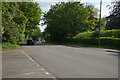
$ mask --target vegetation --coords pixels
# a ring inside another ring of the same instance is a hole
[[[5,50],[17,48],[21,48],[20,47],[19,45],[16,45],[6,42],[2,44],[0,44],[0,51],[3,50],[4,51]]]
[[[71,2],[64,2],[58,3],[54,5],[52,5],[50,10],[44,15],[44,19],[45,23],[43,24],[47,24],[47,28],[46,28],[44,33],[43,34],[46,40],[49,41],[62,43],[66,42],[70,43],[74,43],[87,45],[98,46],[99,38],[99,33],[98,29],[99,27],[98,12],[99,10],[94,7],[94,6],[90,4],[88,5],[84,5],[79,2],[74,2],[75,1]],[[120,40],[120,32],[119,28],[114,28],[120,25],[117,25],[117,23],[113,23],[109,22],[115,20],[113,18],[109,17],[110,19],[110,21],[108,21],[105,20],[108,18],[102,18],[101,21],[101,27],[100,38],[100,42],[101,46],[113,48],[118,49],[120,44],[119,42]],[[115,6],[118,6],[119,2],[115,2],[114,9],[110,12],[112,12],[112,15],[117,13],[120,14],[116,11],[116,7],[117,9],[119,8]],[[109,28],[114,30],[105,30]],[[119,23],[119,20],[117,16],[117,20]],[[108,25],[110,23],[112,24]],[[107,23],[107,26],[106,25]]]
[[[105,30],[107,31],[103,31],[100,38],[100,42],[101,46],[107,47],[111,48],[120,49],[120,45],[119,41],[120,43],[120,38],[117,33],[120,33],[120,30]],[[74,43],[83,44],[95,46],[98,46],[98,43],[99,39],[97,33],[94,31],[92,32],[86,32],[80,33],[72,38],[70,38],[66,41],[69,43],[69,42],[72,43],[70,42]],[[95,36],[96,34],[97,36]]]
[[[114,5],[110,6],[112,10],[110,13],[110,14],[107,18],[106,16],[108,23],[107,21],[107,25],[106,29],[120,29],[120,1],[118,0],[119,1],[115,0],[115,1],[111,3]]]
[[[3,21],[2,26],[3,30],[2,31],[3,39],[2,37],[3,41],[3,42],[7,42],[17,45],[15,44],[20,44],[20,42],[21,42],[28,39],[28,38],[33,37],[35,38],[33,39],[38,39],[34,37],[38,37],[39,34],[40,36],[40,30],[37,25],[38,25],[40,20],[41,10],[38,4],[33,2],[21,2],[23,3],[17,2],[2,2],[2,23]]]
[[[107,37],[116,38],[120,38],[120,29],[117,30],[113,29],[114,30],[107,30],[101,31],[101,35],[99,36],[103,37]],[[98,33],[99,35],[98,31],[94,31],[90,32],[91,31],[87,32],[80,33],[77,35],[73,37],[76,38],[95,38],[99,37]]]
[[[77,2],[74,1],[70,2],[60,2],[53,5],[51,7],[47,13],[44,13],[44,18],[42,19],[40,17],[42,13],[42,11],[40,8],[39,4],[35,2],[2,2],[2,13],[0,11],[0,14],[2,14],[2,25],[1,31],[3,36],[2,40],[3,42],[3,50],[5,50],[9,48],[14,48],[19,47],[16,45],[18,45],[22,42],[27,40],[27,39],[31,38],[36,41],[41,37],[41,40],[43,40],[43,36],[46,41],[58,42],[60,43],[64,42],[81,44],[88,45],[96,46],[98,45],[99,35],[99,30],[98,32],[99,25],[98,12],[99,10],[94,7],[95,6],[90,4],[86,5],[85,5],[80,2]],[[101,46],[105,46],[113,48],[119,49],[120,45],[119,40],[120,42],[120,9],[120,1],[114,1],[113,3],[112,10],[110,13],[110,15],[105,18],[103,18],[101,19],[101,23],[100,42]],[[44,20],[44,21],[43,25],[47,25],[47,26],[44,32],[42,34],[38,26],[41,19],[42,20]]]
[[[50,10],[44,15],[44,19],[45,23],[43,24],[47,24],[47,28],[45,30],[46,36],[50,38],[47,38],[52,41],[60,42],[65,40],[67,37],[71,37],[76,35],[77,34],[81,32],[86,31],[91,29],[91,27],[95,26],[94,20],[90,19],[87,19],[91,16],[89,11],[90,7],[89,9],[82,4],[83,3],[77,2],[61,2],[59,3],[58,3],[54,5],[52,5]]]

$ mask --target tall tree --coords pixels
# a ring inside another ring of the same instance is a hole
[[[25,35],[26,38],[32,37],[32,32],[35,32],[32,30],[36,29],[36,25],[39,25],[39,23],[41,19],[40,17],[42,13],[42,9],[41,11],[39,4],[35,2],[36,3],[30,2],[21,2],[23,3],[19,3],[20,7],[20,9],[24,14],[28,20],[26,24]]]
[[[24,39],[24,33],[23,35],[24,31],[25,30],[23,30],[25,26],[24,25],[21,29],[22,24],[25,24],[26,21],[23,20],[23,16],[25,19],[25,17],[22,12],[23,11],[19,10],[19,5],[17,3],[13,2],[3,2],[2,5],[2,26],[4,29],[3,37],[3,41],[8,42],[15,44],[19,44],[20,41]],[[14,20],[15,17],[17,19],[17,17],[15,16],[20,15],[22,16],[21,19],[20,19],[16,20],[20,22],[19,23]]]
[[[34,32],[35,34],[36,28],[36,27],[39,23],[40,20],[41,10],[38,4],[33,2],[21,2],[23,3],[17,2],[2,2],[2,28],[4,29],[3,32],[3,42],[9,42],[14,44],[18,44],[22,41],[25,40],[26,35],[27,36],[30,37],[34,35],[32,33]],[[35,32],[34,30],[35,28]],[[28,35],[29,33],[29,36]]]
[[[88,10],[90,14],[88,20],[91,21],[92,24],[90,25],[91,27],[90,28],[92,29],[89,29],[93,31],[97,29],[99,25],[98,14],[99,11],[97,7],[96,9],[95,6],[89,3],[86,3],[86,7]]]
[[[119,1],[115,0],[117,1],[112,2],[113,7],[112,5],[112,11],[111,11],[109,16],[107,18],[106,16],[108,23],[107,24],[107,28],[105,29],[120,29],[120,1]]]
[[[46,25],[47,23],[47,28],[45,29],[46,35],[50,37],[51,40],[56,41],[63,41],[65,38],[74,36],[80,32],[84,31],[88,28],[90,27],[88,25],[92,23],[89,20],[88,22],[89,13],[87,9],[84,5],[79,2],[60,2],[56,4],[51,6],[51,8],[44,16],[44,20]]]

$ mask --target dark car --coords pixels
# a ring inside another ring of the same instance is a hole
[[[28,39],[27,41],[27,45],[35,45],[35,41],[34,43],[33,39]]]

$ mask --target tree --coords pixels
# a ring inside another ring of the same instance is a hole
[[[42,9],[41,11],[39,4],[35,2],[36,3],[30,2],[21,2],[23,3],[19,3],[20,7],[20,9],[24,14],[28,20],[26,24],[25,32],[25,36],[27,40],[28,38],[32,37],[32,33],[35,28],[36,30],[36,25],[39,25],[39,23],[41,19],[40,17],[42,13]]]
[[[94,5],[86,3],[86,7],[90,13],[90,15],[88,19],[90,20],[94,20],[94,19],[98,18],[98,12],[99,10],[98,9],[94,7]]]
[[[111,11],[109,16],[106,17],[107,21],[107,25],[106,29],[120,29],[120,1],[117,1],[117,0],[111,3],[113,4],[112,8],[112,11]]]
[[[14,19],[16,15],[20,15],[25,16],[21,13],[23,12],[19,10],[18,5],[17,3],[13,2],[14,3],[7,2],[3,2],[2,5],[2,27],[4,28],[3,39],[2,37],[4,43],[5,42],[9,42],[15,44],[19,44],[20,42],[21,41],[22,41],[24,37],[23,38],[24,34],[21,34],[25,31],[18,29],[20,28],[19,24],[21,23],[17,23],[12,19]],[[23,24],[25,24],[24,20],[23,20]],[[22,21],[22,20],[18,20],[21,21]]]
[[[39,27],[37,25],[34,30],[32,32],[31,38],[32,37],[34,41],[38,41],[41,36],[41,31]]]
[[[98,14],[99,10],[98,9],[94,7],[95,6],[89,3],[86,3],[86,7],[88,10],[90,14],[89,18],[87,19],[92,22],[91,23],[90,27],[91,25],[90,30],[92,30],[93,31],[98,29],[99,27],[99,23]],[[103,19],[102,21],[104,21]],[[103,26],[102,25],[102,27],[103,27]]]
[[[40,31],[37,26],[38,25],[40,20],[41,10],[38,4],[33,2],[21,2],[23,3],[17,2],[2,2],[2,27],[4,30],[2,31],[3,36],[2,40],[3,38],[3,42],[9,42],[14,44],[18,44],[26,39],[28,39],[28,38],[38,34],[40,34]],[[37,34],[36,33],[35,31],[37,31]],[[36,30],[37,28],[38,30]],[[38,32],[39,30],[39,33]]]
[[[89,30],[89,26],[88,25],[92,23],[89,20],[88,22],[89,13],[87,9],[84,5],[79,2],[60,2],[56,4],[51,6],[51,8],[44,16],[44,20],[46,25],[47,23],[47,29],[46,27],[45,32],[47,36],[47,38],[48,36],[50,40],[55,41],[62,41],[66,39],[67,37],[71,37],[74,36],[80,32],[82,32],[86,30],[87,30],[87,27]]]

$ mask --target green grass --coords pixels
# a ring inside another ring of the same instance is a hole
[[[19,45],[15,45],[10,43],[5,42],[5,43],[0,44],[0,51],[4,50],[2,51],[7,50],[16,48],[20,48],[20,46]]]

